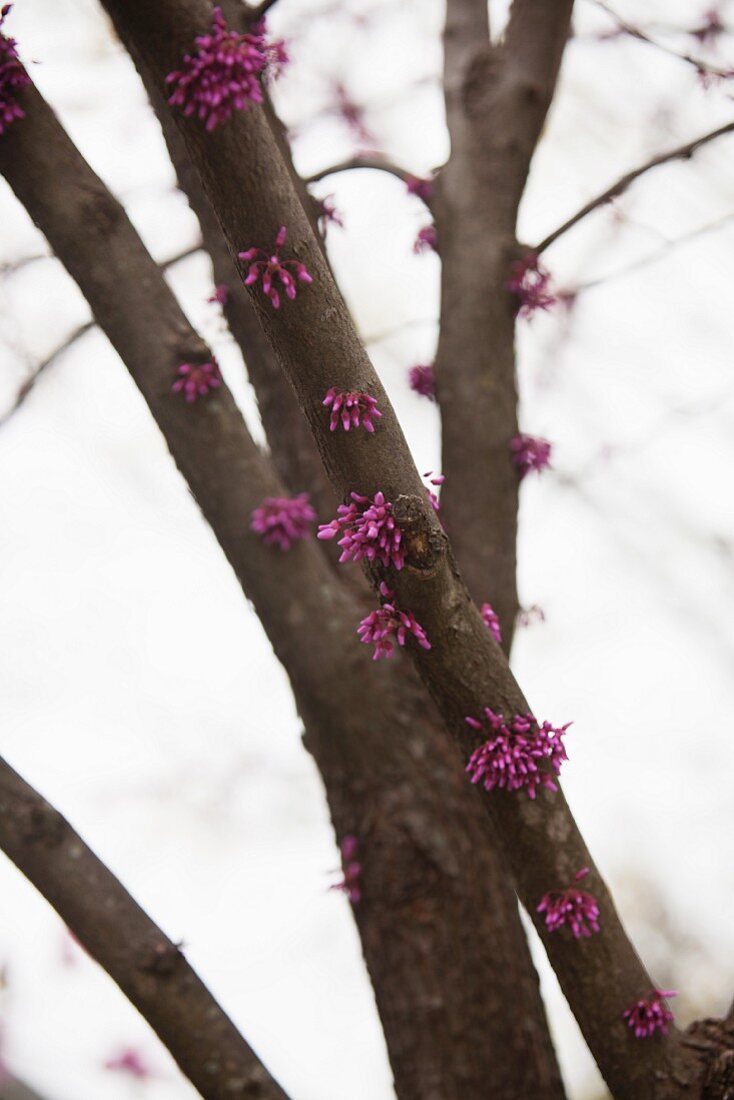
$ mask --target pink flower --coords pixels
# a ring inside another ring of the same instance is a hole
[[[334,432],[340,424],[346,432],[352,427],[356,428],[363,426],[368,433],[374,433],[373,419],[381,419],[382,413],[378,410],[376,399],[370,395],[361,391],[340,391],[332,386],[327,392],[322,404],[331,408],[330,425],[330,431]]]
[[[333,200],[335,196],[329,195],[322,199],[316,200],[319,212],[317,218],[322,237],[326,238],[329,225],[333,224],[342,228],[344,227],[344,223],[341,214],[336,208]]]
[[[279,498],[267,497],[251,514],[251,530],[262,536],[265,545],[278,545],[282,551],[288,551],[294,541],[307,538],[310,534],[309,525],[315,521],[317,515],[309,502],[309,493],[302,493],[292,498]]]
[[[438,238],[436,229],[434,225],[430,225],[421,229],[418,233],[413,246],[413,253],[420,254],[429,251],[438,251]]]
[[[382,657],[390,659],[394,651],[393,637],[399,646],[404,647],[407,635],[411,633],[422,648],[429,650],[431,646],[423,629],[411,613],[398,610],[393,602],[394,594],[383,581],[380,585],[380,593],[383,598],[382,606],[371,613],[360,622],[358,633],[363,644],[375,644],[373,660],[378,660]]]
[[[397,571],[402,569],[405,561],[401,531],[392,515],[392,503],[385,500],[384,493],[379,492],[372,498],[351,492],[351,504],[339,506],[337,518],[325,525],[320,526],[317,535],[318,539],[330,539],[341,533],[338,545],[343,547],[339,562],[358,561],[364,558],[370,561],[378,560],[385,566],[393,565]]]
[[[204,396],[221,385],[221,375],[216,360],[212,358],[212,361],[201,364],[184,363],[178,367],[176,373],[177,377],[172,386],[172,393],[184,392],[186,402],[191,403]]]
[[[529,253],[524,259],[514,262],[511,266],[507,286],[508,290],[515,295],[517,303],[516,313],[518,317],[528,318],[537,310],[549,310],[558,300],[558,296],[550,290],[551,275],[542,265],[536,253]]]
[[[171,72],[166,78],[167,83],[174,85],[174,90],[168,101],[171,105],[182,107],[185,116],[194,114],[205,123],[206,130],[211,131],[230,118],[234,110],[247,110],[252,103],[260,104],[264,101],[260,79],[268,70],[275,72],[288,60],[282,42],[267,43],[264,22],[257,24],[250,33],[240,34],[229,29],[219,7],[212,10],[212,30],[210,34],[196,36],[196,53],[184,55],[182,69]]]
[[[675,991],[661,991],[654,988],[646,997],[639,1000],[624,1011],[623,1016],[637,1038],[651,1037],[657,1029],[665,1035],[668,1031],[668,1026],[674,1019],[673,1014],[662,1001],[677,995]]]
[[[720,11],[713,7],[702,14],[702,24],[689,32],[691,36],[697,39],[702,46],[710,46],[714,45],[719,36],[726,30]]]
[[[498,617],[492,607],[489,603],[483,603],[480,610],[483,619],[490,632],[497,643],[501,643],[502,639],[500,622]]]
[[[537,907],[537,911],[545,914],[545,922],[549,932],[555,932],[565,924],[569,926],[574,938],[589,937],[594,933],[599,931],[599,907],[593,895],[570,885],[565,891],[551,891],[545,894]],[[575,876],[574,881],[578,882],[588,874],[588,868],[583,868]]]
[[[340,846],[343,870],[343,879],[329,888],[346,893],[351,903],[356,905],[360,902],[362,895],[361,883],[362,865],[356,858],[359,847],[358,838],[348,833],[342,840]]]
[[[531,625],[535,622],[545,622],[545,613],[539,605],[535,604],[527,608],[520,608],[517,615],[517,625],[523,627],[527,627]]]
[[[229,296],[229,288],[227,284],[218,284],[215,288],[214,292],[207,300],[208,303],[224,306],[227,304]]]
[[[414,195],[428,205],[433,195],[434,183],[433,178],[420,178],[412,175],[408,175],[405,180],[407,190],[409,194]]]
[[[263,250],[255,247],[238,253],[238,258],[250,264],[248,273],[244,281],[246,286],[252,285],[262,278],[263,290],[270,300],[274,308],[278,309],[280,305],[280,295],[273,282],[276,275],[285,290],[286,296],[291,300],[296,298],[296,280],[308,284],[314,281],[303,264],[295,260],[281,260],[280,250],[284,245],[287,231],[285,226],[281,226],[276,238],[273,254],[269,255]],[[288,269],[293,269],[293,275]]]
[[[415,365],[409,369],[408,374],[409,385],[412,390],[422,396],[426,397],[435,402],[436,396],[435,383],[433,369],[432,365]]]
[[[147,1079],[152,1076],[152,1072],[139,1053],[134,1048],[124,1048],[116,1055],[108,1059],[104,1064],[104,1069],[123,1073],[138,1079]]]
[[[438,495],[426,486],[426,491],[430,504],[436,513],[440,513],[440,503]],[[423,478],[430,478],[430,484],[437,487],[442,486],[446,479],[444,475],[438,475],[435,477],[431,477],[433,471],[429,471],[423,474]]]
[[[365,109],[355,102],[342,82],[338,81],[333,85],[333,90],[336,101],[336,111],[354,138],[362,145],[371,146],[375,144],[375,138],[367,126],[365,119]]]
[[[24,118],[25,114],[15,100],[15,93],[31,83],[30,78],[18,57],[16,40],[4,34],[1,29],[4,21],[11,9],[12,4],[6,4],[0,9],[0,136],[14,121]]]
[[[723,81],[734,78],[734,70],[718,69],[699,63],[696,67],[696,77],[702,88],[707,90],[717,85]]]
[[[539,724],[532,715],[516,715],[507,723],[502,715],[484,707],[484,721],[469,717],[464,720],[474,730],[483,731],[489,726],[490,738],[473,752],[465,769],[474,784],[482,783],[485,790],[490,791],[496,788],[510,791],[526,788],[529,798],[535,798],[538,786],[557,791],[551,772],[558,776],[563,761],[567,758],[562,739],[570,724],[557,728],[546,722]],[[539,768],[542,764],[548,764],[550,770]]]
[[[521,480],[529,473],[534,471],[539,473],[550,464],[552,445],[544,439],[521,433],[512,439],[509,445],[512,461],[518,470]]]

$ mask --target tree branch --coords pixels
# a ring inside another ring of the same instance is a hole
[[[12,404],[0,417],[0,427],[2,427],[27,399],[43,372],[75,344],[80,338],[93,329],[95,325],[92,320],[79,326],[48,356],[39,364],[35,368],[31,374],[20,387]]]
[[[199,222],[205,246],[212,263],[215,284],[227,285],[228,293],[223,309],[229,328],[243,355],[249,378],[255,392],[262,421],[275,470],[293,495],[307,490],[318,513],[324,514],[334,507],[334,493],[326,477],[316,448],[298,407],[293,391],[280,370],[270,345],[265,337],[228,250],[219,223],[190,160],[184,143],[167,109],[165,100],[139,60],[134,58],[152,105],[161,125],[164,138],[179,184]]]
[[[537,1095],[557,1100],[563,1095],[533,970],[512,897],[507,905],[507,874],[489,839],[489,822],[409,665],[374,661],[355,631],[364,610],[335,579],[314,540],[299,541],[286,554],[267,546],[249,529],[252,510],[267,496],[283,496],[283,486],[253,442],[226,386],[192,408],[169,391],[178,362],[208,360],[211,353],[194,333],[119,204],[82,159],[36,91],[23,91],[24,125],[11,128],[0,143],[0,169],[84,294],[97,320],[122,357],[165,436],[169,448],[264,625],[276,654],[288,671],[310,749],[323,777],[338,838],[352,833],[359,838],[364,902],[354,909],[401,1100],[423,1100],[430,1095],[450,1096],[459,1083],[462,1100],[484,1100],[489,1077],[508,1100]],[[523,1006],[524,1026],[519,1030],[506,1005]],[[457,946],[456,928],[472,930]],[[328,415],[319,402],[318,417],[328,425]],[[328,311],[316,327],[330,327]],[[306,218],[296,196],[292,197],[301,218]]]
[[[287,1100],[285,1093],[270,1075],[187,962],[178,946],[165,936],[73,829],[68,822],[0,757],[0,847],[49,902],[88,952],[109,974],[158,1035],[188,1079],[207,1100],[230,1100],[237,1094],[265,1100]]]
[[[539,254],[543,252],[560,237],[601,206],[620,196],[639,178],[657,167],[679,159],[690,159],[698,149],[720,137],[734,131],[734,120],[694,140],[653,158],[637,168],[625,173],[617,181],[595,197],[590,200],[579,210],[540,242],[533,250]]]
[[[630,37],[663,53],[693,67],[699,75],[725,80],[730,79],[734,74],[731,69],[720,68],[687,53],[681,53],[665,44],[654,39],[637,27],[621,18],[605,0],[591,0],[597,7],[615,21],[618,30],[626,34]]]
[[[4,1076],[0,1081],[0,1100],[46,1100],[37,1091],[15,1077],[15,1076]]]
[[[476,603],[490,602],[501,622],[504,651],[510,652],[519,604],[516,575],[516,552],[519,479],[509,457],[509,441],[518,434],[514,310],[506,286],[512,261],[517,258],[515,233],[518,208],[534,151],[552,100],[570,20],[571,0],[514,0],[504,43],[493,46],[486,40],[480,7],[471,0],[448,0],[444,38],[444,88],[452,155],[437,180],[433,209],[441,250],[442,272],[439,340],[434,367],[442,422],[442,471],[447,479],[442,491],[442,511],[465,582]],[[482,477],[466,477],[468,470],[482,471]]]
[[[277,0],[260,0],[260,3],[252,7],[246,8],[246,16],[249,20],[258,21],[263,18],[274,5]]]
[[[356,155],[332,166],[324,168],[303,179],[306,184],[318,182],[330,175],[358,169],[368,169],[386,172],[395,176],[403,182],[407,182],[413,175],[379,155],[368,155]]]
[[[528,713],[527,702],[462,583],[443,532],[425,499],[424,488],[385,392],[365,354],[281,161],[262,113],[254,108],[207,135],[198,121],[177,114],[177,121],[234,253],[243,247],[270,248],[278,225],[287,224],[291,253],[306,265],[315,281],[284,309],[274,312],[256,287],[250,289],[261,320],[307,416],[331,480],[344,500],[353,489],[372,496],[379,490],[395,505],[397,522],[403,523],[407,568],[387,574],[400,605],[412,609],[433,644],[430,652],[415,646],[413,658],[465,760],[482,740],[465,722],[465,715],[481,715],[484,705],[507,714]],[[671,1060],[677,1045],[675,1034],[654,1043],[636,1043],[622,1017],[623,1009],[653,986],[625,933],[613,904],[561,794],[544,793],[536,800],[483,794],[483,801],[498,831],[522,901],[533,918],[565,994],[611,1090],[632,1100],[673,1093]],[[151,7],[142,0],[107,0],[106,7],[156,72],[161,85],[195,36],[208,28],[208,8],[196,0],[165,0]],[[586,944],[551,935],[536,910],[540,895],[557,884],[569,881],[580,867],[591,867],[589,882],[601,910],[601,932]],[[368,391],[375,396],[384,415],[373,440],[352,434],[330,435],[321,403],[325,389],[332,385]]]

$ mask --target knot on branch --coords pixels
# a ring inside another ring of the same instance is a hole
[[[409,566],[422,571],[428,571],[434,568],[445,547],[446,538],[434,517],[432,512],[429,516],[425,499],[411,495],[399,495],[393,504],[393,514],[402,534],[402,543]]]
[[[462,101],[467,117],[475,117],[484,114],[487,106],[487,98],[495,90],[500,72],[499,61],[497,52],[489,43],[485,43],[474,53],[467,67],[462,89]]]
[[[56,847],[62,843],[64,831],[64,820],[58,812],[46,803],[40,805],[36,804],[28,804],[24,805],[19,816],[20,826],[23,838],[28,842],[41,844],[48,848]]]
[[[183,943],[172,943],[162,938],[152,946],[140,964],[140,970],[165,978],[170,977],[181,963],[185,962],[181,949]]]
[[[705,1019],[694,1022],[687,1030],[682,1041],[698,1063],[701,1077],[701,1100],[734,1100],[734,1021],[728,1020]]]

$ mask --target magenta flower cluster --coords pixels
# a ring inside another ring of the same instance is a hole
[[[540,472],[550,465],[552,446],[546,439],[521,433],[513,438],[509,444],[512,462],[517,467],[521,480],[530,472]]]
[[[531,799],[535,798],[538,787],[557,790],[552,776],[560,773],[562,762],[567,758],[562,739],[570,724],[556,728],[546,721],[541,724],[531,715],[516,715],[508,721],[488,707],[484,707],[484,720],[466,716],[465,721],[473,730],[484,732],[489,728],[489,738],[473,752],[465,769],[474,784],[482,784],[485,790],[504,789],[509,791],[525,789]]]
[[[421,396],[427,397],[431,401],[436,401],[436,394],[434,374],[432,365],[423,365],[419,364],[410,368],[408,372],[408,379],[410,388]]]
[[[431,646],[422,627],[410,612],[400,611],[393,602],[394,594],[383,581],[380,585],[380,593],[383,598],[382,606],[371,613],[359,623],[358,633],[363,644],[375,644],[373,660],[378,660],[383,657],[387,659],[391,658],[394,651],[393,638],[402,648],[408,635],[412,635],[423,649],[430,650]]]
[[[344,431],[363,426],[369,434],[375,431],[373,420],[381,418],[382,414],[377,407],[377,400],[370,395],[361,391],[340,391],[332,386],[327,392],[322,404],[331,409],[330,422],[330,431],[334,432],[340,423]]]
[[[540,262],[536,253],[530,253],[522,259],[515,262],[511,266],[506,288],[515,296],[517,317],[529,318],[538,310],[548,310],[558,302],[558,296],[551,288],[551,275]]]
[[[436,513],[440,513],[440,503],[438,495],[430,487],[425,487],[429,502]],[[430,479],[430,485],[437,487],[442,486],[446,479],[444,474],[432,477],[433,471],[427,471],[422,477]]]
[[[375,139],[368,127],[366,121],[366,114],[364,108],[355,101],[343,83],[338,81],[333,84],[333,90],[336,103],[335,112],[339,116],[358,143],[364,146],[374,145]]]
[[[407,175],[405,182],[408,193],[417,197],[428,205],[433,195],[434,185],[433,179],[429,178],[422,178],[411,175]]]
[[[726,26],[722,18],[722,14],[715,6],[704,12],[701,24],[689,32],[703,46],[709,47],[715,45],[716,41],[726,31]]]
[[[15,96],[17,92],[31,83],[30,78],[18,57],[16,40],[2,32],[2,26],[13,5],[7,4],[0,9],[0,136],[14,121],[24,118],[25,114],[16,101]]]
[[[175,381],[172,386],[172,393],[183,392],[186,401],[191,404],[200,397],[206,396],[221,385],[221,376],[216,359],[202,364],[183,363],[177,368]]]
[[[480,610],[482,617],[492,636],[497,643],[501,643],[502,639],[501,628],[499,619],[492,606],[488,603],[483,603]]]
[[[669,1025],[674,1019],[673,1014],[664,1003],[664,999],[676,996],[676,992],[671,990],[665,991],[654,989],[645,997],[639,1000],[624,1011],[623,1017],[637,1038],[646,1038],[652,1036],[657,1031],[667,1035]]]
[[[517,625],[523,627],[529,627],[535,622],[545,622],[545,613],[540,605],[534,604],[527,608],[520,608],[517,615]]]
[[[362,873],[362,865],[357,859],[359,848],[359,841],[354,835],[348,834],[342,840],[340,846],[343,870],[343,879],[339,882],[334,884],[330,889],[336,890],[346,893],[351,903],[356,905],[360,902],[362,895],[361,877]]]
[[[437,231],[434,225],[430,225],[421,229],[417,235],[413,247],[413,253],[419,254],[431,251],[438,251],[438,238]]]
[[[152,1076],[152,1072],[140,1053],[133,1048],[124,1048],[119,1053],[105,1061],[104,1068],[108,1070],[120,1072],[140,1080],[148,1079]]]
[[[537,912],[545,914],[545,923],[549,932],[555,932],[566,924],[570,929],[574,938],[587,937],[599,931],[599,906],[594,896],[573,885],[562,891],[551,891],[545,894],[537,907]],[[588,868],[582,868],[574,877],[574,882],[579,882],[589,873]]]
[[[352,492],[350,504],[339,506],[337,518],[325,525],[320,526],[317,535],[319,539],[331,539],[341,534],[338,545],[343,547],[339,562],[362,560],[379,561],[385,566],[393,565],[397,571],[402,569],[405,561],[402,543],[402,533],[392,514],[392,503],[386,500],[382,492],[377,492],[373,498]]]
[[[229,298],[229,288],[227,284],[223,283],[215,286],[215,289],[213,293],[207,300],[208,303],[213,304],[218,304],[224,307],[227,303]]]
[[[261,279],[264,292],[275,309],[279,308],[281,299],[279,291],[273,281],[277,278],[289,299],[295,299],[297,281],[309,284],[314,281],[303,264],[295,260],[283,260],[279,253],[285,242],[287,231],[286,226],[281,226],[276,237],[273,253],[268,255],[264,250],[254,247],[238,253],[239,259],[250,264],[247,276],[244,281],[246,286],[252,285]]]
[[[212,33],[195,37],[196,52],[184,56],[181,69],[171,72],[165,80],[174,87],[168,101],[171,105],[181,107],[186,117],[194,114],[205,123],[206,130],[211,131],[231,117],[234,110],[247,110],[252,103],[260,104],[264,101],[260,78],[268,71],[276,71],[288,60],[282,42],[267,43],[264,23],[257,24],[251,33],[241,34],[230,30],[218,6],[212,12]]]
[[[282,552],[289,550],[294,541],[307,538],[309,534],[309,527],[316,519],[316,514],[309,502],[309,493],[302,493],[292,498],[267,497],[251,514],[251,530],[260,535],[266,545],[278,545]]]
[[[340,211],[336,208],[333,195],[329,195],[320,200],[316,200],[318,211],[317,220],[322,236],[326,239],[329,225],[335,225],[342,228],[344,227],[344,222]]]

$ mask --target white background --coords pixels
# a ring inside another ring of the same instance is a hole
[[[180,477],[142,400],[104,337],[95,330],[49,367],[22,408],[0,428],[0,689],[3,755],[61,809],[186,954],[295,1100],[386,1100],[393,1095],[379,1026],[346,899],[327,890],[338,862],[320,781],[303,748],[285,675]],[[731,794],[734,628],[732,286],[733,138],[725,138],[688,161],[658,169],[547,252],[546,259],[560,287],[621,273],[580,294],[574,313],[544,316],[522,326],[519,338],[523,428],[554,441],[554,470],[523,485],[520,542],[521,595],[544,608],[547,621],[519,633],[513,663],[536,712],[557,722],[573,721],[563,785],[654,980],[677,989],[679,1021],[723,1011],[734,992],[734,811]],[[177,1099],[195,1095],[142,1021],[101,971],[67,940],[60,920],[17,872],[0,865],[0,956],[7,982],[1,1003],[5,1059],[50,1100]],[[448,153],[439,86],[441,5],[428,0],[361,0],[316,18],[327,0],[278,0],[271,29],[291,39],[292,66],[275,91],[304,174],[353,152],[350,134],[330,110],[332,81],[342,79],[361,104],[380,147],[407,168],[424,174]],[[631,39],[600,42],[593,35],[612,24],[590,3],[580,2],[557,97],[520,215],[522,239],[535,241],[623,171],[734,116],[729,88],[702,89],[692,68]],[[197,241],[197,225],[174,185],[159,132],[133,70],[92,0],[18,0],[8,25],[34,78],[93,167],[121,199],[155,257],[164,260]],[[413,257],[410,246],[427,213],[393,177],[365,172],[330,178],[316,190],[334,194],[347,226],[329,233],[331,257],[365,338],[389,333],[370,347],[423,470],[441,468],[436,410],[407,389],[406,368],[431,359],[435,347],[439,265],[435,255]],[[8,408],[25,377],[89,314],[83,300],[56,260],[42,260],[5,274],[0,282],[0,408]],[[208,262],[198,255],[169,274],[190,317],[212,344],[254,430],[257,416],[241,364],[214,305]],[[603,1096],[603,1088],[546,965],[538,959],[571,1098]],[[0,264],[45,251],[43,240],[0,180]],[[696,43],[664,28],[696,26],[705,3],[619,4],[670,45],[694,51]],[[128,1044],[142,1052],[157,1076],[140,1084],[104,1070],[103,1061]],[[732,63],[732,39],[725,37],[718,63]],[[669,248],[665,245],[714,222],[715,227]]]

